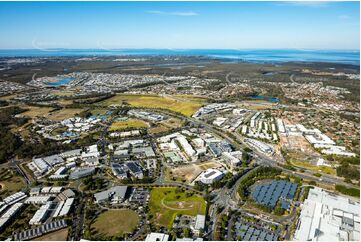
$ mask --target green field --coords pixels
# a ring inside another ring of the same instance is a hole
[[[133,107],[154,108],[168,109],[169,110],[180,113],[186,116],[190,116],[200,108],[206,101],[206,99],[196,98],[192,96],[186,97],[188,96],[177,97],[167,96],[145,95],[117,95],[100,103],[103,105],[115,105],[128,104]]]
[[[116,131],[128,129],[135,129],[146,128],[150,126],[145,122],[141,120],[135,119],[129,119],[125,121],[119,121],[112,123],[111,128],[110,126],[109,131]]]
[[[156,224],[167,227],[171,227],[174,219],[179,214],[194,216],[198,214],[206,214],[206,203],[203,197],[187,192],[179,191],[179,188],[153,188],[151,192],[150,197],[149,207],[153,222]]]
[[[138,214],[132,210],[128,209],[124,209],[120,210],[109,210],[99,215],[91,226],[97,233],[106,236],[122,236],[123,234],[132,232],[138,224],[139,220]]]

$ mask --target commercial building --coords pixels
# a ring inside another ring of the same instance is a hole
[[[168,241],[169,239],[169,235],[162,233],[151,233],[147,235],[145,241]]]
[[[274,151],[273,148],[269,145],[263,142],[257,140],[251,139],[245,139],[245,141],[260,151],[267,154],[273,154]]]
[[[79,168],[74,171],[70,174],[69,179],[74,180],[75,180],[91,175],[95,173],[95,168],[93,167],[88,167],[86,168]]]
[[[202,173],[201,173],[197,179],[199,181],[200,181],[205,184],[212,184],[214,182],[219,180],[223,178],[224,174],[224,173],[216,169],[215,169],[209,168],[211,169],[208,169]]]
[[[51,168],[49,164],[45,162],[42,158],[34,158],[30,164],[29,162],[29,168],[33,171],[35,176],[40,176],[48,172]]]
[[[11,195],[3,199],[4,203],[8,205],[11,205],[18,202],[27,197],[27,195],[23,192],[18,192],[16,193]]]
[[[241,163],[242,152],[240,151],[235,151],[233,152],[224,152],[223,151],[222,156],[226,164],[232,169],[233,169],[240,165]]]
[[[81,155],[82,150],[80,149],[76,149],[72,150],[66,151],[60,154],[60,156],[64,158],[65,159],[73,158],[78,157],[82,156]]]
[[[23,203],[16,203],[10,207],[0,218],[0,230],[4,229],[5,227],[14,217],[23,206]]]
[[[254,190],[251,194],[254,201],[262,205],[267,206],[273,209],[275,208],[277,203],[280,202],[283,209],[288,210],[292,201],[293,200],[297,190],[297,184],[282,180],[279,181],[275,180],[261,185],[257,185]]]
[[[64,162],[63,158],[59,155],[50,155],[52,156],[43,157],[42,159],[48,164],[53,167],[54,166],[55,166]]]
[[[127,172],[124,170],[123,166],[117,163],[111,163],[111,168],[113,173],[117,178],[122,179],[126,179],[127,177]]]
[[[30,225],[38,225],[44,222],[46,218],[50,212],[51,208],[53,207],[53,203],[50,201],[40,207],[36,212],[32,218],[29,222]]]
[[[126,196],[128,186],[116,186],[115,187],[111,187],[111,188],[105,191],[99,192],[94,194],[95,200],[96,198],[96,203],[105,203],[109,202],[114,203],[119,203],[123,202]]]
[[[132,161],[130,161],[126,163],[126,166],[129,170],[132,176],[133,176],[139,179],[143,179],[143,172],[140,166],[136,163]]]
[[[194,156],[196,153],[196,152],[184,136],[181,135],[177,137],[177,142],[178,140],[180,146],[179,148],[183,149],[183,150],[190,158]]]
[[[53,221],[32,229],[27,230],[13,235],[12,238],[15,241],[24,241],[39,237],[47,233],[48,233],[67,227],[67,224],[65,220],[56,220],[58,221]]]
[[[310,190],[308,197],[303,204],[300,216],[294,237],[294,240],[301,241],[360,241],[360,204],[345,197],[333,194],[316,187]]]
[[[63,205],[58,215],[59,216],[67,216],[70,211],[72,206],[74,202],[74,198],[68,198],[63,204]]]
[[[132,153],[139,158],[148,158],[155,157],[155,154],[152,147],[150,146],[145,146],[147,147],[142,147],[134,148],[132,149]]]
[[[24,203],[27,204],[46,204],[51,198],[51,196],[45,195],[43,196],[32,196],[26,199]]]
[[[128,110],[128,115],[134,116],[134,117],[142,119],[147,120],[154,122],[158,122],[163,120],[166,118],[162,115],[161,115],[144,111],[134,110],[130,110],[129,112]]]
[[[198,233],[201,231],[199,230],[204,230],[205,226],[205,215],[200,215],[198,214],[195,219],[194,228],[195,232]]]
[[[283,121],[284,120],[277,118],[279,119],[276,119],[278,131],[281,133],[285,133],[286,131]]]

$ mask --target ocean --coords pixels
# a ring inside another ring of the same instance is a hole
[[[349,50],[345,51],[339,50],[298,50],[294,49],[264,50],[259,49],[255,50],[240,50],[232,49],[228,50],[224,49],[165,49],[109,49],[51,49],[45,50],[33,49],[21,49],[17,50],[0,50],[0,57],[41,57],[64,56],[149,56],[203,56],[228,60],[264,63],[301,62],[324,62],[360,65],[360,50]]]

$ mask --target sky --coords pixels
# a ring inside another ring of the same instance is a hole
[[[85,48],[103,49],[126,48],[192,49],[348,49],[359,50],[360,42],[360,7],[359,2],[60,2],[0,2],[0,49],[31,49],[66,48],[70,49]]]

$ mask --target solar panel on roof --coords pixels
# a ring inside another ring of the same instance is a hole
[[[257,236],[253,235],[250,239],[250,241],[257,241]]]
[[[260,197],[264,197],[264,196],[266,192],[267,191],[262,189],[259,194],[258,196]]]
[[[243,239],[244,241],[248,241],[250,239],[251,235],[252,234],[247,233],[246,234]]]
[[[257,197],[260,191],[259,189],[255,189],[255,190],[252,194],[253,197]]]
[[[273,239],[273,235],[271,234],[267,234],[266,237],[267,242],[268,241],[272,241]]]
[[[290,205],[287,201],[282,201],[281,206],[281,208],[288,210]]]
[[[264,239],[266,236],[266,232],[262,231],[259,236],[260,241],[261,240],[265,240]]]
[[[290,183],[286,183],[285,187],[284,188],[285,190],[289,190],[291,188],[291,184]]]
[[[288,192],[289,191],[284,189],[281,194],[282,197],[286,197],[288,193]]]

